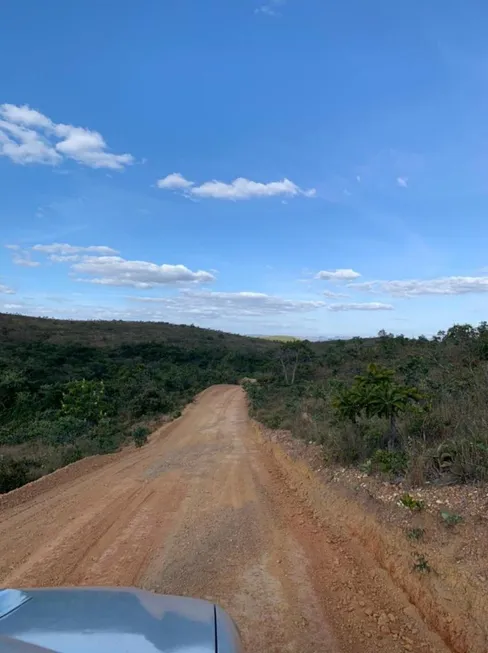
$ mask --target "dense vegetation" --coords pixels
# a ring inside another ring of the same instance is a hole
[[[280,355],[281,375],[274,374],[247,386],[253,411],[257,418],[272,428],[288,428],[296,435],[322,444],[326,461],[359,466],[366,471],[387,473],[391,476],[405,478],[415,484],[430,482],[444,483],[488,481],[488,324],[484,322],[476,328],[469,325],[457,325],[429,340],[423,336],[413,339],[380,332],[377,338],[340,340],[317,343],[284,343]]]
[[[0,315],[0,492],[7,491],[54,469],[88,455],[114,451],[129,437],[139,446],[144,443],[148,425],[155,418],[175,416],[198,392],[215,383],[237,383],[241,378],[269,368],[270,355],[277,344],[188,326],[118,322],[73,322]]]
[[[375,338],[317,342],[297,341],[281,342],[237,336],[190,326],[178,326],[159,323],[75,322],[0,315],[0,491],[7,491],[82,456],[115,450],[129,438],[142,447],[154,420],[174,416],[199,392],[214,383],[236,383],[248,376],[256,382],[246,382],[252,413],[269,427],[291,429],[296,436],[322,444],[326,461],[361,466],[364,470],[409,479],[412,483],[484,481],[488,479],[488,325],[457,325],[431,339],[411,339],[382,332]]]

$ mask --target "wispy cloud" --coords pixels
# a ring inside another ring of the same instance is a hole
[[[183,290],[178,297],[132,297],[133,301],[142,302],[157,305],[169,311],[181,313],[185,315],[209,318],[247,318],[294,313],[304,313],[325,307],[324,302],[303,300],[288,299],[263,293],[249,292],[228,292]]]
[[[52,243],[46,245],[38,244],[33,246],[31,250],[51,255],[68,256],[83,253],[106,255],[112,255],[120,253],[111,247],[98,245],[84,246],[76,246],[65,243]]]
[[[328,305],[327,309],[334,312],[351,311],[385,311],[394,310],[393,305],[376,302],[369,302],[367,303],[352,303],[332,304]]]
[[[316,193],[315,188],[303,189],[293,182],[286,178],[280,181],[275,181],[267,183],[258,182],[240,177],[229,183],[212,179],[197,186],[193,181],[188,180],[180,173],[172,173],[157,181],[157,187],[164,190],[171,190],[182,191],[185,195],[198,198],[209,198],[234,201],[277,196],[295,197],[296,196],[313,197]]]
[[[409,178],[420,175],[425,168],[425,156],[414,152],[409,152],[392,149],[379,150],[374,156],[355,168],[355,180],[360,183],[363,188],[372,191],[376,191],[385,192],[396,183],[398,186],[406,188],[409,182]]]
[[[344,298],[349,296],[348,294],[344,293],[340,293],[329,290],[325,290],[321,293],[326,297],[331,298]]]
[[[425,295],[461,295],[488,292],[488,276],[472,277],[451,276],[424,280],[415,279],[411,280],[404,280],[376,281],[348,284],[351,289],[378,294],[387,294],[397,297],[411,297]]]
[[[15,291],[11,288],[4,284],[0,283],[0,294],[15,294]]]
[[[279,8],[285,4],[286,0],[269,0],[266,3],[256,8],[255,11],[256,14],[264,14],[270,16],[276,16],[280,15]]]
[[[68,124],[56,123],[40,112],[26,105],[20,106],[3,103],[0,107],[0,156],[4,156],[18,164],[32,164],[57,165],[68,159],[93,168],[122,169],[135,162],[131,154],[116,154],[109,152],[105,140],[99,132]]]
[[[5,247],[12,251],[12,262],[16,265],[27,267],[37,267],[41,264],[37,261],[31,259],[31,252],[27,249],[23,249],[18,245],[6,245]]]

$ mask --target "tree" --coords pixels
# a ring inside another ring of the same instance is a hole
[[[366,410],[369,416],[373,415],[388,419],[389,423],[389,429],[386,435],[385,443],[390,451],[396,448],[398,437],[397,421],[398,415],[406,411],[411,403],[419,400],[421,396],[417,389],[404,386],[388,381],[390,382],[378,384],[369,395],[366,406]]]
[[[385,435],[384,445],[391,451],[397,446],[398,436],[397,419],[400,414],[406,411],[408,407],[422,398],[417,388],[407,386],[394,381],[394,371],[370,363],[365,374],[356,377],[351,387],[344,390],[335,398],[334,405],[340,417],[349,419],[355,423],[361,414],[371,417],[375,416],[388,419],[389,427]]]
[[[284,380],[287,385],[293,385],[295,381],[298,365],[300,360],[311,355],[311,351],[307,342],[303,341],[282,342],[279,352],[279,359],[282,367]]]
[[[456,324],[449,328],[445,336],[445,340],[453,343],[456,345],[466,344],[473,340],[477,336],[477,331],[469,324]]]

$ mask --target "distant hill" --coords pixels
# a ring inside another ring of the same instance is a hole
[[[303,340],[303,338],[300,338],[295,336],[283,335],[272,336],[265,335],[261,335],[263,336],[256,336],[259,338],[272,341],[283,342],[290,342]]]
[[[0,313],[0,344],[11,342],[25,343],[30,342],[41,342],[55,345],[68,344],[91,346],[118,346],[123,344],[160,343],[189,346],[225,342],[226,347],[233,349],[269,349],[273,345],[264,343],[262,338],[234,334],[188,325],[178,325],[162,322],[97,321],[81,320],[62,320]]]

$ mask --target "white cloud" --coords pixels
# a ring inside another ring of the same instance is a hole
[[[106,246],[75,246],[65,243],[54,243],[46,245],[37,244],[31,248],[35,251],[41,252],[45,254],[54,255],[65,257],[64,260],[71,260],[66,257],[82,253],[86,253],[104,255],[114,255],[120,253],[116,250]]]
[[[294,183],[286,178],[280,181],[266,183],[256,182],[243,178],[239,178],[228,184],[224,182],[213,180],[215,181],[206,182],[200,186],[192,188],[191,192],[194,196],[207,198],[208,197],[219,199],[235,200],[282,195],[292,196],[303,195],[311,198],[315,193],[315,189],[303,190]]]
[[[216,279],[210,272],[200,270],[195,272],[183,265],[172,265],[166,264],[160,265],[145,261],[130,261],[118,256],[84,256],[82,261],[74,264],[71,269],[77,273],[92,276],[96,278],[80,278],[79,281],[87,281],[92,283],[110,286],[127,286],[144,289],[167,285],[176,285],[184,283],[205,283],[212,282]]]
[[[3,103],[0,107],[0,154],[9,158],[15,163],[21,164],[36,163],[51,165],[57,165],[67,157],[93,168],[122,169],[135,161],[131,154],[114,154],[107,151],[107,144],[99,132],[71,125],[53,123],[48,117],[26,105],[20,106]]]
[[[319,271],[314,278],[322,280],[352,280],[362,276],[358,273],[351,269],[338,269],[331,271]]]
[[[194,185],[194,183],[186,179],[179,173],[172,173],[161,179],[157,181],[157,187],[161,189],[185,189],[189,188]]]
[[[56,145],[56,150],[65,156],[93,168],[123,169],[127,165],[129,165],[134,162],[134,158],[129,154],[116,155],[106,151],[107,146],[102,136],[98,132],[70,125],[59,124],[55,127],[55,131],[58,136],[64,139]]]
[[[10,104],[3,104],[0,108],[0,112],[4,119],[10,122],[27,126],[28,127],[40,127],[49,128],[53,126],[52,122],[44,115],[26,105],[18,106]]]
[[[81,281],[108,286],[125,286],[144,289],[168,285],[195,284],[215,282],[215,276],[211,272],[201,270],[193,271],[183,265],[157,264],[145,261],[133,261],[122,258],[117,250],[104,245],[78,246],[65,243],[54,243],[46,245],[38,244],[33,246],[31,250],[47,255],[53,263],[69,263],[71,271],[79,275],[87,275],[78,277],[76,281]],[[9,248],[17,252],[18,245],[10,245]]]
[[[201,198],[209,198],[234,201],[265,197],[282,196],[294,197],[299,195],[312,198],[316,193],[315,189],[303,189],[293,182],[286,178],[282,180],[267,183],[257,182],[240,177],[229,183],[216,180],[208,181],[198,185],[186,179],[179,173],[173,173],[162,179],[158,180],[157,187],[164,189],[174,189],[183,190],[189,196]]]
[[[2,309],[4,309],[7,311],[15,311],[23,309],[25,305],[23,303],[21,304],[17,304],[7,303],[2,305]]]
[[[444,277],[427,280],[406,280],[374,281],[361,283],[349,284],[349,288],[357,290],[379,294],[387,294],[398,297],[411,297],[425,295],[461,295],[473,293],[483,293],[488,292],[488,276],[478,277],[469,277],[453,276],[451,277]]]
[[[408,187],[408,178],[399,176],[396,181],[397,181],[397,185],[401,187],[406,188]]]
[[[28,129],[22,126],[11,123],[5,120],[0,119],[0,156],[5,156],[11,159],[15,163],[21,164],[36,163],[40,163],[50,165],[56,165],[63,159],[45,138],[33,129]],[[0,116],[2,115],[1,106],[0,108]]]
[[[11,288],[5,285],[0,283],[0,294],[15,294],[15,291]]]
[[[176,297],[131,297],[133,301],[149,303],[160,306],[167,317],[184,316],[188,319],[194,316],[204,318],[248,318],[295,313],[303,313],[325,307],[325,303],[318,301],[292,300],[262,293],[248,292],[228,292],[194,291],[184,290]]]
[[[354,303],[332,304],[326,308],[330,311],[336,312],[347,311],[373,311],[394,310],[393,305],[376,302],[370,302],[368,303]]]
[[[349,296],[348,294],[344,293],[340,293],[329,290],[326,290],[322,292],[323,295],[329,298],[344,298]]]

